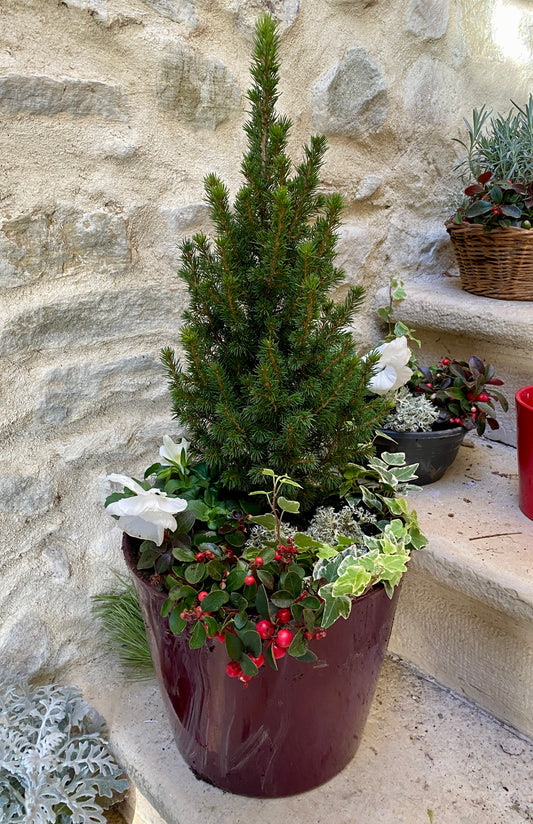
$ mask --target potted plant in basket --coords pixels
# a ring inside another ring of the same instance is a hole
[[[465,120],[468,130],[468,142],[456,140],[467,152],[466,157],[454,168],[462,170],[462,178],[469,178],[462,203],[446,224],[458,262],[463,289],[474,294],[501,299],[533,300],[533,234],[530,230],[533,222],[533,166],[531,150],[533,143],[533,98],[531,94],[523,109],[513,103],[513,107],[506,115],[498,114],[492,117],[485,106],[473,110],[472,125]]]
[[[495,416],[495,402],[499,402],[505,412],[508,408],[508,402],[497,387],[503,386],[503,381],[495,377],[494,367],[474,355],[466,362],[444,356],[437,364],[421,366],[408,346],[407,337],[419,344],[409,328],[402,323],[393,321],[393,305],[407,297],[402,282],[391,279],[389,291],[389,305],[378,309],[378,316],[388,324],[389,332],[384,342],[375,351],[380,355],[379,370],[370,383],[370,389],[390,402],[390,409],[377,438],[378,449],[404,453],[407,463],[417,463],[417,483],[423,485],[438,481],[452,464],[467,432],[475,428],[479,436],[483,435],[487,425],[493,430],[500,428]]]
[[[342,203],[339,196],[318,194],[318,174],[326,147],[324,137],[313,137],[295,171],[284,151],[291,122],[276,114],[278,73],[276,29],[270,17],[264,15],[257,24],[252,68],[251,111],[247,125],[248,149],[242,164],[244,182],[231,209],[226,188],[214,174],[206,178],[206,194],[217,235],[210,241],[201,233],[183,243],[181,276],[187,284],[190,300],[180,335],[185,358],[180,363],[169,348],[162,351],[177,417],[191,437],[191,444],[164,439],[159,461],[147,469],[143,481],[111,474],[125,489],[110,496],[105,505],[125,532],[123,546],[147,627],[154,663],[180,752],[197,775],[229,791],[256,796],[284,796],[310,789],[336,774],[350,760],[359,742],[392,625],[399,583],[411,552],[426,543],[403,497],[414,474],[397,453],[373,457],[372,437],[386,414],[387,404],[367,391],[379,356],[359,357],[349,327],[363,292],[353,287],[341,304],[332,303],[328,292],[344,278],[334,264],[336,234]]]

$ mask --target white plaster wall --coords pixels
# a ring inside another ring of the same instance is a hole
[[[454,178],[450,171],[458,150],[451,140],[475,104],[507,109],[509,99],[525,101],[531,84],[529,28],[533,13],[524,2],[505,2],[513,13],[501,16],[502,0],[154,0],[4,0],[0,4],[0,516],[0,674],[54,674],[73,659],[91,656],[96,646],[89,596],[110,586],[112,568],[120,568],[119,535],[102,508],[108,471],[138,474],[154,459],[162,432],[177,434],[157,353],[162,345],[176,345],[185,292],[176,275],[178,239],[207,225],[201,183],[206,172],[216,170],[235,192],[238,186],[253,19],[267,7],[280,18],[282,73],[280,108],[294,119],[291,146],[295,160],[310,131],[326,131],[331,145],[323,171],[324,188],[344,193],[347,213],[338,251],[350,282],[363,282],[371,295],[393,273],[439,273],[452,264],[443,226]],[[375,328],[370,314],[361,320],[357,334],[368,341]],[[491,23],[512,20],[505,38]]]

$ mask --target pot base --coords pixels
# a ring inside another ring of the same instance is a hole
[[[147,627],[156,672],[179,751],[196,776],[226,791],[253,797],[284,797],[310,790],[329,780],[347,765],[357,750],[370,707],[392,626],[398,594],[398,587],[391,601],[382,586],[377,586],[355,602],[348,620],[341,619],[328,629],[326,638],[309,643],[318,658],[314,663],[303,663],[287,655],[278,661],[278,673],[266,666],[246,686],[226,675],[227,654],[224,645],[211,640],[199,650],[189,650],[187,634],[174,636],[159,613],[165,596],[135,575],[131,552],[132,539],[125,536],[123,544],[126,560],[133,572],[135,585]]]

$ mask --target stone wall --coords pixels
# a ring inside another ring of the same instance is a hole
[[[0,554],[0,667],[2,675],[57,673],[73,659],[93,655],[96,645],[89,596],[110,587],[112,568],[121,569],[118,532],[102,509],[106,472],[137,474],[155,458],[162,433],[178,435],[157,355],[161,345],[176,345],[185,291],[176,277],[178,239],[208,225],[201,184],[207,171],[217,170],[235,192],[238,185],[252,27],[260,10],[269,9],[280,20],[282,68],[280,108],[294,119],[291,147],[295,159],[311,131],[327,132],[331,146],[323,171],[324,189],[342,191],[346,201],[346,223],[339,240],[339,256],[349,280],[364,283],[370,295],[393,274],[441,273],[452,263],[442,221],[449,211],[454,179],[449,170],[458,152],[451,140],[474,106],[486,102],[500,109],[527,98],[533,12],[520,0],[126,0],[4,0],[0,5],[0,171],[0,403],[0,514],[3,539]],[[375,330],[369,316],[360,323],[358,335],[368,342]]]

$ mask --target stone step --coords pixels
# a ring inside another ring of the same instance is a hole
[[[515,449],[469,434],[456,461],[441,480],[409,496],[410,503],[417,511],[422,530],[429,539],[429,546],[413,555],[404,581],[389,648],[435,679],[525,734],[533,737],[533,522],[520,511],[518,505],[518,480]]]
[[[385,661],[363,739],[355,758],[337,777],[315,790],[288,799],[254,799],[228,794],[195,778],[180,756],[173,741],[156,682],[127,683],[118,675],[114,664],[106,659],[83,673],[69,674],[82,689],[87,700],[108,719],[112,747],[135,787],[124,814],[128,822],[143,824],[287,824],[388,824],[458,824],[522,824],[533,817],[533,800],[530,783],[533,744],[427,679],[397,659],[388,657]]]
[[[424,366],[434,363],[446,355],[465,360],[474,355],[495,365],[496,375],[506,382],[502,390],[509,400],[509,413],[496,412],[502,428],[490,434],[490,438],[516,446],[516,428],[514,394],[521,387],[533,384],[533,302],[499,300],[472,295],[462,290],[459,278],[441,276],[414,279],[406,283],[407,298],[395,308],[395,318],[402,321],[412,328],[422,344],[420,361]],[[383,289],[376,294],[375,309],[388,303],[388,291]]]

